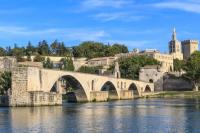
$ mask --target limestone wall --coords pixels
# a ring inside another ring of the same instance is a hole
[[[28,68],[21,67],[19,68],[20,67],[16,68],[12,71],[12,85],[11,98],[10,105],[13,106],[22,106],[29,105],[30,101],[29,96],[29,94],[27,90],[27,83],[28,77],[27,72],[28,72],[27,70]]]
[[[108,91],[94,91],[90,92],[90,101],[98,101],[96,102],[107,101],[108,99]]]
[[[31,105],[34,106],[49,105],[62,105],[62,96],[61,94],[53,93],[37,92],[30,92]]]
[[[166,91],[190,91],[192,90],[192,86],[191,82],[188,81],[180,78],[179,79],[177,78],[178,79],[167,77],[164,78],[163,86],[163,90]]]
[[[120,99],[122,100],[129,99],[133,99],[134,97],[134,95],[133,90],[122,90],[120,93]]]
[[[12,89],[11,93],[9,106],[29,106],[48,105],[61,105],[62,103],[62,95],[58,93],[45,92],[41,90],[40,83],[40,69],[32,67],[16,67],[12,72]]]

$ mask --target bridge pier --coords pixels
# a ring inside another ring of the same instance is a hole
[[[134,95],[133,90],[121,90],[120,93],[120,100],[124,100],[133,99],[134,97]]]
[[[100,102],[107,101],[109,97],[109,92],[107,91],[91,91],[90,94],[90,101],[95,102]]]

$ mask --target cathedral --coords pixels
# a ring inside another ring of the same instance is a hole
[[[198,40],[185,40],[181,42],[178,39],[177,41],[177,36],[175,28],[174,28],[172,36],[172,40],[169,43],[169,55],[170,53],[173,57],[173,59],[177,59],[181,60],[189,58],[191,54],[195,51],[198,51],[198,44],[199,44]]]
[[[178,39],[177,41],[176,32],[175,28],[174,28],[172,36],[172,39],[169,43],[169,55],[170,53],[173,57],[173,59],[176,59],[183,60],[183,55],[181,47],[181,43]]]

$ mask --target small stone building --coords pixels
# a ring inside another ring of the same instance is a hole
[[[114,64],[114,63],[117,59],[117,57],[102,57],[98,58],[94,58],[87,61],[89,62],[87,62],[88,66],[94,67],[97,66],[103,66],[105,68],[109,68],[109,66]]]
[[[155,91],[162,91],[163,89],[163,77],[165,72],[161,70],[163,69],[159,68],[161,67],[157,65],[148,65],[146,66],[141,68],[139,74],[139,80],[142,81],[152,83],[154,83]]]

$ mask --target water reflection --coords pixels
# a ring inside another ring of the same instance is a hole
[[[190,132],[196,133],[200,132],[200,126],[199,128],[200,118],[200,108],[198,99],[189,100],[185,99],[151,99],[147,100],[141,99],[140,100],[128,101],[117,101],[106,103],[93,103],[73,104],[65,103],[64,106],[48,107],[36,107],[28,108],[30,107],[20,108],[0,108],[0,132],[33,133],[64,133],[66,132],[79,133],[134,133],[192,133]]]

